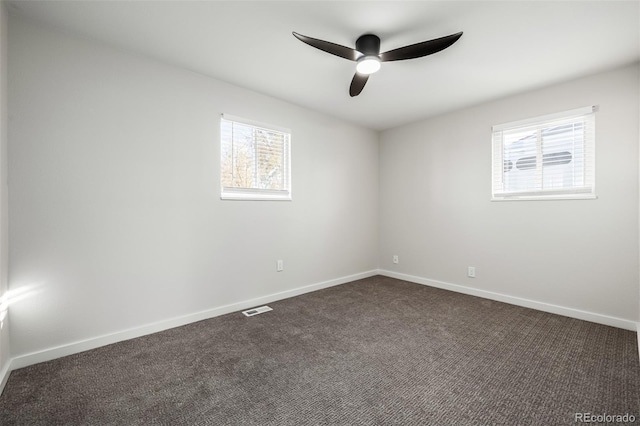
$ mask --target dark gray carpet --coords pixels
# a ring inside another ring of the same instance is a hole
[[[470,425],[550,425],[575,424],[575,413],[639,415],[640,374],[636,335],[627,331],[378,276],[269,304],[274,311],[247,318],[238,312],[25,368],[12,372],[0,402],[0,422],[4,425],[72,425],[81,424],[112,425]]]

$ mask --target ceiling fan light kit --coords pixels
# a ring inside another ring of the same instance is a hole
[[[464,34],[460,32],[451,35],[410,45],[382,53],[380,53],[380,38],[373,34],[367,34],[360,36],[357,40],[355,49],[330,42],[306,36],[293,32],[294,36],[301,41],[322,51],[353,61],[357,62],[356,71],[351,83],[349,92],[352,97],[359,95],[367,82],[369,75],[378,71],[381,66],[381,62],[385,62],[402,60],[413,59],[433,54],[445,49],[452,45]]]
[[[357,60],[356,71],[361,74],[371,74],[377,72],[381,67],[381,63],[380,59],[376,56],[364,56]]]

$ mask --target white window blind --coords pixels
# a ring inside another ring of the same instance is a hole
[[[249,120],[224,114],[221,118],[220,126],[221,132],[221,199],[258,200],[291,200],[290,130],[263,124]]]
[[[595,198],[595,107],[587,107],[560,113],[494,126],[492,130],[492,194],[494,200],[547,199],[572,198]]]

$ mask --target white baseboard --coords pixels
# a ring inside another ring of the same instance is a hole
[[[369,271],[330,280],[264,296],[206,310],[137,327],[84,340],[58,346],[12,358],[6,376],[12,370],[43,362],[122,341],[150,334],[199,321],[234,312],[243,310],[310,292],[373,276],[378,274],[377,270]]]
[[[10,359],[0,371],[0,395],[2,395],[2,393],[8,380],[10,373],[12,370],[12,360]]]
[[[640,322],[638,323],[637,324],[637,340],[638,346],[639,362],[640,360]]]
[[[633,331],[639,330],[636,322],[620,318],[561,306],[498,293],[489,291],[420,277],[386,270],[377,270],[380,275],[429,286],[488,299],[556,314]]]
[[[14,357],[0,371],[0,395],[5,386],[11,371],[20,368],[107,345],[199,321],[261,305],[361,279],[370,277],[378,274],[402,280],[516,305],[634,331],[638,331],[638,345],[640,354],[640,323],[623,319],[531,300],[444,282],[386,270],[372,270],[293,289],[206,310],[96,337]]]

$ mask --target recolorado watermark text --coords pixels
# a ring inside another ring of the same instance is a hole
[[[607,414],[609,413],[597,414],[585,412],[583,413],[574,413],[574,421],[584,423],[631,423],[635,422],[636,418],[633,414],[626,413],[624,414]]]

